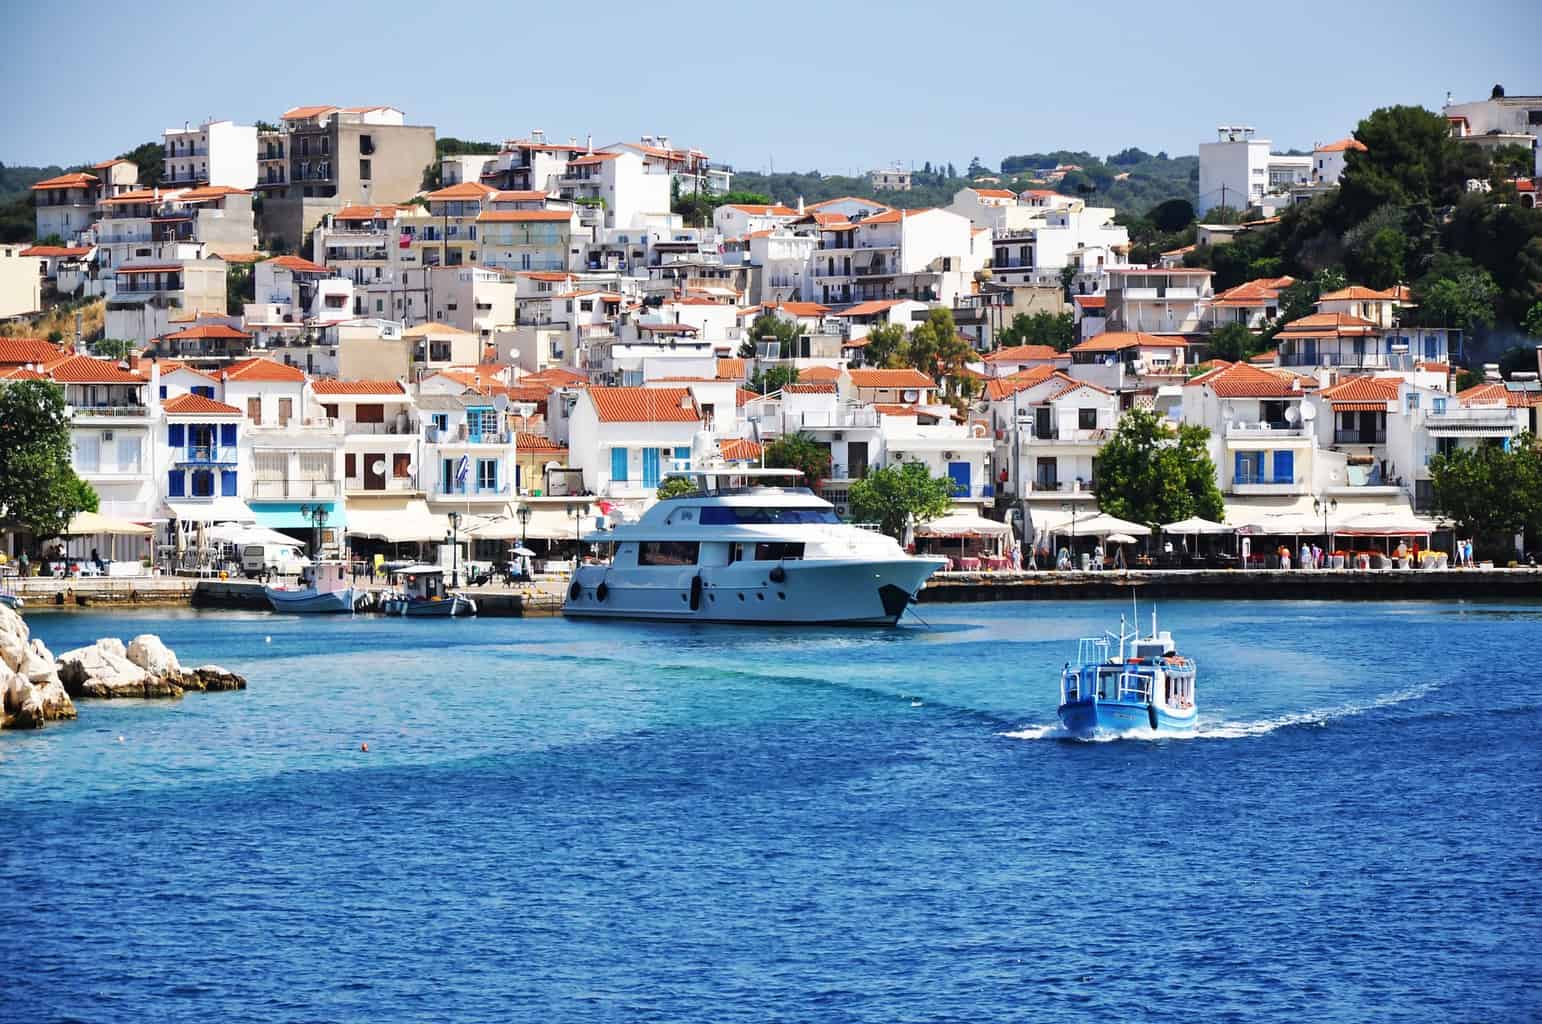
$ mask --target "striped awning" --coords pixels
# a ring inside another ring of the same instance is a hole
[[[1360,411],[1371,412],[1386,412],[1389,404],[1385,401],[1343,401],[1341,402],[1331,402],[1331,406],[1334,412],[1356,412]]]

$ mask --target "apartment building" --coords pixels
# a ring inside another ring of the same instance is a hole
[[[38,247],[28,247],[18,243],[0,244],[0,319],[38,312],[42,309],[44,283],[49,259]]]
[[[648,216],[669,215],[671,205],[671,175],[665,165],[649,161],[635,150],[623,149],[618,151],[586,153],[569,161],[557,183],[560,196],[586,209],[579,210],[581,223],[594,228],[614,229],[639,227]]]
[[[1285,155],[1271,152],[1270,140],[1257,137],[1255,129],[1248,126],[1222,126],[1217,128],[1217,140],[1199,145],[1199,180],[1196,210],[1201,219],[1212,208],[1223,206],[1240,211],[1256,206],[1268,216],[1289,203],[1289,192],[1292,187],[1311,184],[1315,159],[1309,155]]]
[[[102,515],[144,522],[159,517],[160,496],[155,477],[165,463],[156,461],[156,447],[152,433],[160,418],[158,390],[159,378],[153,367],[148,377],[124,369],[112,362],[84,356],[62,356],[43,364],[43,375],[62,386],[70,413],[71,462],[76,473],[97,491]]]
[[[192,317],[199,313],[223,313],[226,307],[226,264],[218,258],[182,258],[169,261],[135,260],[107,271],[106,336],[145,344],[172,332],[175,317]]]
[[[39,240],[57,238],[66,243],[74,241],[79,233],[88,229],[95,222],[97,204],[102,192],[101,180],[95,175],[83,172],[75,172],[38,181],[30,187],[35,209],[35,237]]]
[[[1542,132],[1542,96],[1532,95],[1506,96],[1502,88],[1496,88],[1489,99],[1464,103],[1452,103],[1448,94],[1443,113],[1451,127],[1452,136],[1462,142],[1490,148],[1507,145],[1519,145],[1534,150],[1535,174],[1542,177],[1542,149],[1537,145]]]
[[[960,294],[968,291],[975,272],[985,265],[987,246],[978,244],[968,219],[944,209],[909,211],[892,210],[849,221],[821,225],[818,245],[812,256],[811,281],[815,300],[828,304],[845,304],[887,299],[911,299],[952,304]]]
[[[1276,336],[1278,365],[1295,369],[1334,368],[1413,371],[1418,363],[1448,364],[1461,351],[1462,331],[1447,327],[1402,327],[1400,310],[1408,304],[1409,292],[1403,287],[1381,290],[1352,286],[1322,295],[1316,304],[1316,312],[1286,324]]]
[[[240,125],[228,120],[211,120],[196,126],[185,124],[181,129],[171,128],[163,132],[163,167],[161,185],[169,187],[206,185],[245,191],[253,190],[259,181],[257,128],[251,125]]]
[[[1200,268],[1152,268],[1114,267],[1107,270],[1106,308],[1107,323],[1109,330],[1163,334],[1189,334],[1203,331],[1214,294],[1211,282],[1213,271]]]

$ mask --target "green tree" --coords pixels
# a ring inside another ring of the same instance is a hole
[[[900,352],[900,361],[936,379],[939,375],[947,377],[956,394],[963,379],[961,371],[966,363],[975,356],[972,346],[958,334],[951,310],[945,307],[935,307],[929,311],[927,319],[913,329]]]
[[[1156,412],[1135,408],[1123,415],[1113,437],[1099,451],[1097,489],[1100,508],[1111,515],[1153,527],[1194,516],[1220,521],[1224,514],[1224,503],[1216,483],[1215,467],[1208,451],[1209,431],[1193,424],[1179,426],[1176,435]]]
[[[60,535],[74,514],[94,506],[94,495],[89,486],[78,478],[71,467],[69,421],[62,387],[45,381],[22,381],[0,388],[0,515],[32,534],[34,550],[40,541]]]
[[[1499,289],[1490,272],[1463,257],[1444,255],[1438,256],[1429,273],[1419,281],[1414,289],[1416,308],[1411,317],[1429,325],[1456,327],[1468,332],[1494,325]]]
[[[1195,206],[1188,200],[1179,198],[1167,200],[1152,207],[1147,216],[1153,226],[1160,232],[1178,232],[1196,222]]]
[[[765,395],[779,391],[798,380],[798,369],[793,365],[775,365],[763,370],[759,370],[752,374],[749,382],[750,388],[760,394]]]
[[[1321,295],[1344,288],[1348,282],[1344,274],[1338,267],[1321,269],[1309,279],[1298,281],[1282,290],[1279,295],[1278,313],[1274,321],[1264,332],[1264,340],[1272,339],[1281,327],[1314,312],[1316,302]]]
[[[1523,328],[1528,335],[1542,341],[1542,301],[1538,301],[1530,308],[1523,321]]]
[[[1076,331],[1073,317],[1068,313],[1057,314],[1046,311],[1039,311],[1031,314],[1016,314],[1009,325],[998,334],[998,341],[1002,347],[1021,345],[1049,345],[1062,353],[1076,342]]]
[[[1228,322],[1212,332],[1208,340],[1208,353],[1210,357],[1234,362],[1246,360],[1261,351],[1258,337],[1243,324],[1236,322]]]
[[[160,185],[163,178],[165,151],[163,140],[157,139],[142,144],[125,153],[118,157],[132,162],[137,166],[139,185],[149,188]]]
[[[889,366],[895,361],[905,342],[906,336],[903,327],[898,324],[882,323],[872,327],[866,336],[867,345],[863,348],[863,361],[868,365],[881,368]]]
[[[127,359],[134,349],[134,342],[122,339],[103,338],[87,343],[91,354],[101,358],[119,361]]]
[[[798,324],[768,311],[758,315],[751,324],[746,340],[740,345],[739,354],[740,358],[753,358],[758,354],[755,347],[758,343],[774,341],[779,342],[781,358],[790,358],[793,354],[793,347],[799,335]]]
[[[1347,271],[1352,279],[1369,287],[1383,289],[1404,281],[1409,250],[1404,211],[1399,207],[1388,205],[1380,208],[1343,235]]]
[[[680,476],[668,476],[658,486],[656,495],[659,500],[667,500],[692,495],[698,490],[695,485],[689,478]]]
[[[945,477],[934,477],[923,463],[910,462],[897,466],[871,470],[865,478],[855,481],[851,486],[849,497],[853,518],[858,521],[876,523],[883,532],[898,540],[902,539],[906,528],[944,515],[951,506],[952,481]]]
[[[253,265],[248,263],[232,263],[227,265],[226,288],[227,314],[231,316],[243,315],[245,303],[255,302],[255,286]]]
[[[1363,151],[1352,149],[1346,153],[1345,169],[1340,180],[1340,205],[1350,224],[1357,223],[1385,204],[1403,206],[1422,201],[1437,207],[1455,202],[1474,168],[1464,150],[1476,150],[1453,140],[1445,118],[1417,106],[1394,106],[1376,110],[1359,123],[1353,136],[1367,148]],[[1486,167],[1474,176],[1487,179]]]
[[[1228,205],[1218,205],[1207,210],[1200,219],[1204,224],[1232,225],[1243,223],[1243,211]]]
[[[801,432],[780,437],[766,445],[763,451],[764,465],[769,468],[788,468],[800,471],[809,487],[817,492],[824,480],[828,478],[831,466],[831,457],[828,445],[819,443],[812,435]]]
[[[1512,441],[1508,450],[1497,444],[1481,444],[1473,448],[1459,448],[1447,454],[1437,454],[1429,464],[1434,508],[1455,521],[1488,552],[1502,554],[1510,550],[1509,538],[1542,520],[1542,463],[1534,438],[1524,435]]]

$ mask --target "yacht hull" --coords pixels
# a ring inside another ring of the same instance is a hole
[[[272,609],[277,612],[312,614],[335,614],[352,612],[359,596],[352,588],[336,591],[320,593],[310,590],[290,590],[268,587],[264,590]]]
[[[791,560],[779,563],[740,563],[728,566],[619,568],[602,565],[580,566],[570,582],[563,613],[575,617],[640,619],[717,623],[788,625],[894,625],[940,562],[924,559],[905,558],[886,561],[856,560]]]
[[[383,614],[390,616],[443,618],[467,617],[476,615],[476,606],[473,600],[457,595],[440,600],[413,598],[388,598],[381,601],[380,609]]]
[[[1101,733],[1125,733],[1137,731],[1160,735],[1188,734],[1193,732],[1197,723],[1197,714],[1193,708],[1180,715],[1160,705],[1149,705],[1143,702],[1105,700],[1090,698],[1061,705],[1058,711],[1061,722],[1069,733],[1080,737]]]

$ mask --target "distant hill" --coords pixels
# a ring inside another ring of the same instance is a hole
[[[976,176],[1000,178],[999,186],[1017,191],[1047,187],[1068,195],[1085,196],[1092,204],[1109,206],[1137,215],[1170,198],[1194,199],[1197,193],[1198,161],[1196,156],[1169,157],[1166,153],[1149,154],[1133,147],[1101,159],[1087,152],[1065,151],[1009,156],[1002,161],[1000,172],[975,164],[970,168]],[[818,172],[763,174],[741,171],[734,175],[735,190],[766,194],[780,202],[792,204],[801,196],[807,204],[847,195],[873,198],[899,208],[946,206],[958,190],[975,183],[971,177],[959,174],[951,165],[934,170],[929,163],[913,173],[913,188],[908,192],[874,191],[867,178],[822,174]],[[1055,180],[1055,167],[1076,166]]]
[[[0,242],[29,241],[33,239],[35,218],[30,199],[30,188],[35,182],[66,173],[66,169],[56,165],[44,167],[22,166],[10,166],[0,163]]]

